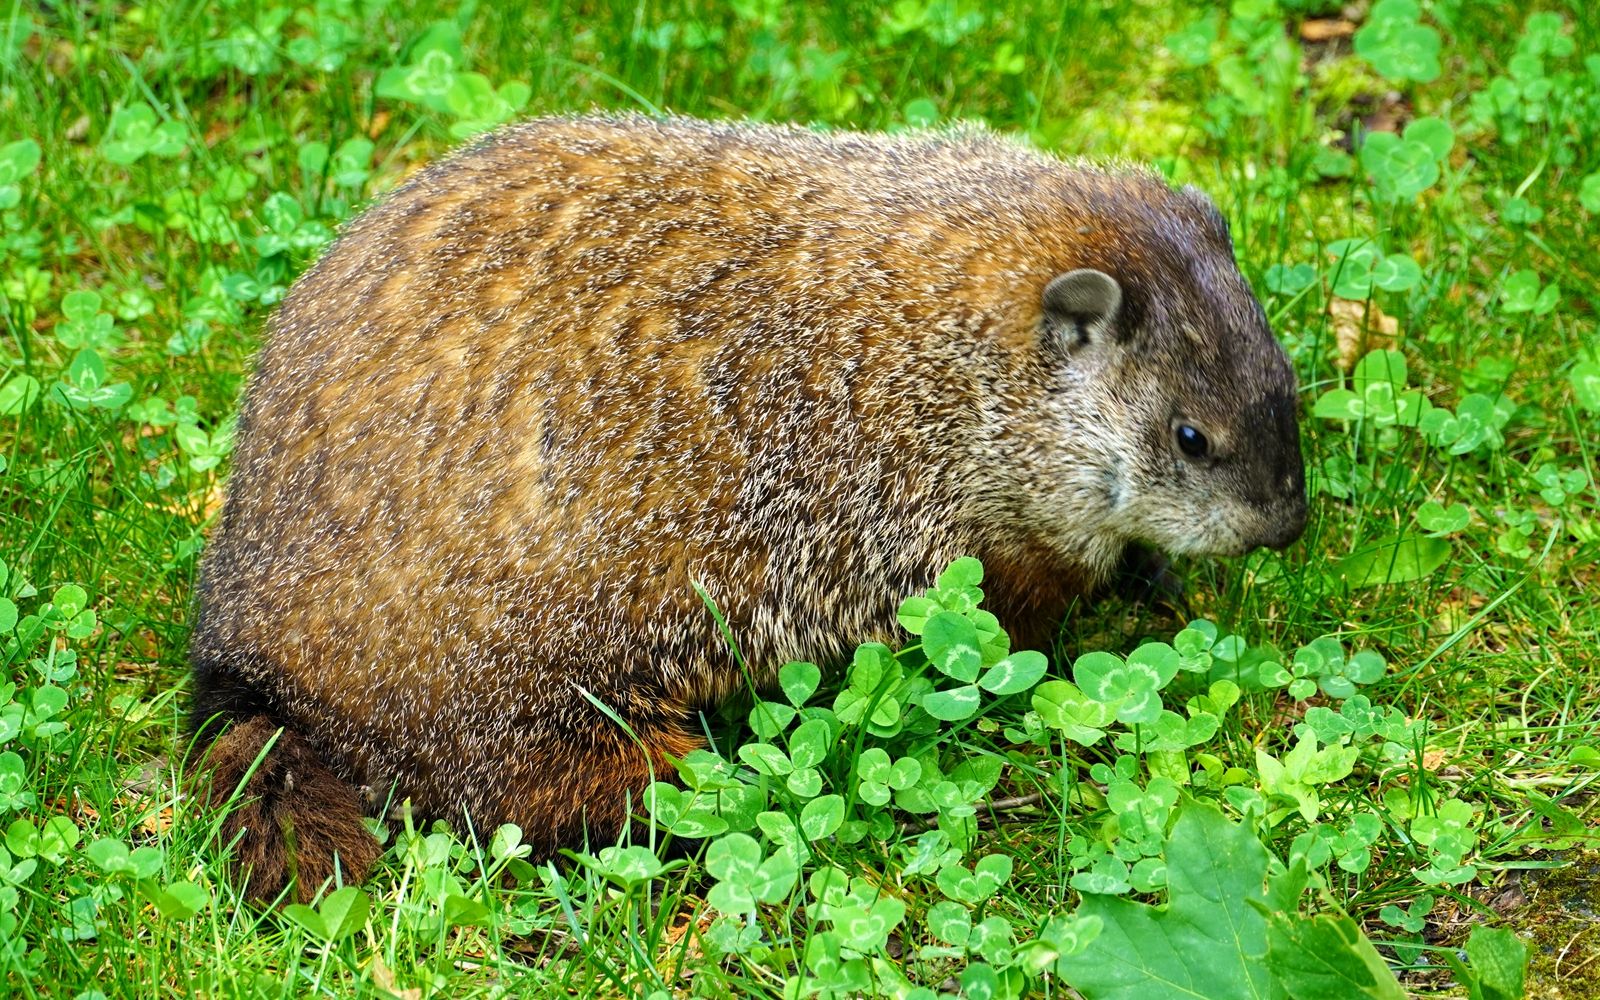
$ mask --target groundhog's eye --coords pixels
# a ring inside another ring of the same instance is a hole
[[[1185,424],[1178,424],[1175,429],[1176,441],[1181,452],[1186,456],[1192,459],[1202,459],[1208,455],[1210,448],[1209,443],[1205,435],[1195,427]]]

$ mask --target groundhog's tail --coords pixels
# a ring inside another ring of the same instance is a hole
[[[247,895],[266,903],[275,900],[293,883],[297,899],[307,903],[337,871],[346,884],[361,881],[382,850],[364,823],[359,791],[337,776],[293,728],[280,729],[267,715],[256,715],[234,723],[213,741],[205,766],[209,772],[208,798],[213,807],[232,803],[222,826],[222,843],[233,845],[233,862],[239,876],[247,880]]]

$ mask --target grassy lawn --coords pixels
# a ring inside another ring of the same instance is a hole
[[[0,879],[0,993],[24,997],[291,996],[968,996],[1201,997],[1600,996],[1593,793],[1600,748],[1600,16],[1588,0],[1545,0],[1537,10],[1480,0],[1235,0],[1231,7],[1131,0],[789,4],[771,0],[456,5],[359,0],[74,4],[26,0],[0,7]],[[1299,373],[1313,520],[1289,551],[1179,564],[1190,606],[1182,615],[1109,596],[1072,613],[1044,658],[1008,652],[976,603],[977,567],[962,562],[903,608],[904,649],[866,648],[853,663],[786,668],[783,687],[705,720],[716,749],[685,760],[678,786],[653,789],[654,843],[595,848],[552,867],[523,860],[517,831],[392,828],[377,876],[309,907],[253,908],[228,880],[219,817],[182,795],[185,650],[195,566],[223,493],[240,384],[270,309],[352,213],[464,138],[518,117],[597,107],[891,130],[978,120],[1061,155],[1140,160],[1208,191],[1231,221],[1239,259]]]

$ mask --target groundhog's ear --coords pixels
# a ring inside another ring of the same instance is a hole
[[[1042,298],[1047,328],[1061,338],[1069,349],[1075,349],[1097,342],[1109,334],[1122,302],[1122,291],[1116,280],[1102,271],[1091,269],[1079,269],[1064,273],[1051,280],[1044,290]]]

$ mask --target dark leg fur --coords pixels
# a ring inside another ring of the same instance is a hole
[[[630,814],[647,815],[642,795],[653,779],[678,784],[677,770],[669,758],[680,758],[704,743],[672,722],[647,725],[633,724],[638,743],[610,719],[600,718],[596,712],[593,728],[586,732],[570,732],[552,741],[560,746],[531,748],[530,759],[542,762],[532,786],[509,790],[515,797],[505,801],[501,812],[523,827],[534,858],[548,858],[562,848],[579,847],[586,839],[597,848],[615,842],[629,826]],[[641,842],[644,831],[636,823],[632,830],[635,843]]]
[[[361,881],[382,850],[364,823],[361,799],[355,788],[332,772],[305,740],[291,728],[282,730],[265,714],[255,714],[233,724],[216,738],[208,754],[209,786],[205,791],[212,806],[221,806],[238,792],[236,803],[222,825],[222,842],[233,844],[234,866],[247,880],[247,894],[261,902],[273,901],[292,883],[298,900],[307,903],[338,870],[347,884]],[[211,722],[198,719],[203,736],[216,729]]]
[[[1113,580],[1114,590],[1127,600],[1148,606],[1155,611],[1187,617],[1191,616],[1183,581],[1171,571],[1170,561],[1159,551],[1133,544],[1126,551]]]

